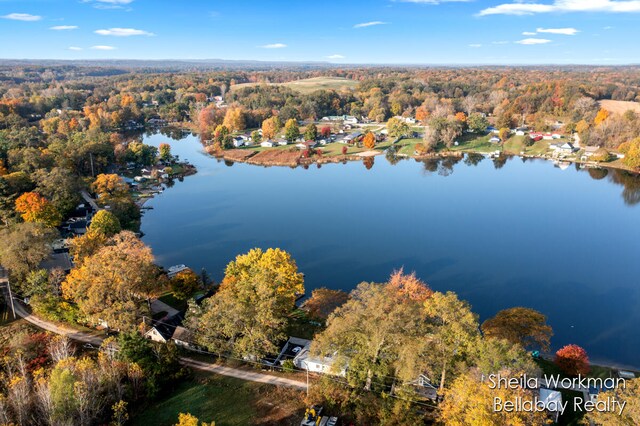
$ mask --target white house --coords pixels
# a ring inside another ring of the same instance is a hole
[[[567,142],[563,144],[558,144],[552,145],[553,150],[554,149],[556,153],[569,154],[573,153],[576,150],[572,143]]]
[[[261,147],[265,147],[270,148],[274,146],[274,143],[271,141],[262,141],[260,145]]]
[[[346,376],[346,366],[345,366],[337,371],[332,368],[335,361],[332,356],[318,357],[311,356],[310,351],[310,343],[308,343],[298,353],[293,360],[294,366],[300,369],[312,372],[331,374],[342,376]]]
[[[285,139],[279,139],[275,142],[280,146],[283,146],[288,145],[289,142]]]
[[[173,278],[175,276],[179,273],[190,269],[186,265],[182,264],[178,265],[176,265],[172,266],[167,269],[168,274],[167,274],[169,278]]]
[[[500,143],[501,141],[500,137],[494,136],[489,139],[489,142],[494,143]]]

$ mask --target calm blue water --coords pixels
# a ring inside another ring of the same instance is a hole
[[[176,142],[161,134],[144,137],[147,144],[171,143],[173,153],[197,166],[198,174],[187,178],[146,204],[153,207],[143,218],[144,241],[152,247],[159,263],[165,266],[183,263],[198,271],[204,267],[219,282],[226,264],[237,255],[255,247],[279,247],[291,253],[306,276],[306,292],[321,286],[350,290],[363,281],[383,282],[396,267],[415,272],[435,290],[452,290],[470,302],[482,320],[509,306],[529,306],[546,314],[554,330],[553,347],[576,343],[586,348],[593,360],[640,367],[640,202],[640,180],[628,177],[627,187],[615,182],[621,175],[599,171],[561,170],[548,161],[511,159],[499,169],[488,158],[473,166],[462,161],[449,167],[406,160],[392,166],[384,157],[377,157],[371,171],[359,163],[325,165],[321,168],[268,168],[239,164],[229,166],[206,155],[196,137],[191,136]]]

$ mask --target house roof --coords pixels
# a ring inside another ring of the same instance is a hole
[[[171,338],[175,340],[179,340],[185,342],[189,342],[192,338],[192,332],[187,329],[181,326],[177,326]]]
[[[170,317],[155,321],[154,322],[152,327],[166,340],[171,339],[177,329],[177,327],[181,325],[184,319],[184,315],[181,313],[179,313]]]

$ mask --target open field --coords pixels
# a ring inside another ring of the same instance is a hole
[[[334,90],[339,91],[345,89],[351,90],[355,88],[358,83],[357,81],[339,77],[316,77],[306,79],[298,80],[285,83],[244,83],[235,85],[231,87],[231,91],[248,87],[258,86],[263,84],[272,85],[280,85],[285,86],[302,93],[311,93],[318,90]]]
[[[623,101],[609,100],[600,100],[599,103],[601,107],[607,110],[612,113],[620,114],[624,114],[628,110],[632,110],[636,112],[636,113],[640,113],[640,103],[638,102]]]
[[[133,419],[132,425],[143,425],[170,426],[177,423],[179,413],[190,413],[206,422],[215,421],[217,426],[272,425],[298,425],[304,411],[304,404],[302,400],[304,393],[298,390],[288,389],[213,374],[197,373],[195,377],[178,385],[171,395],[148,407]]]

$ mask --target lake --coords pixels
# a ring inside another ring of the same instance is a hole
[[[361,162],[295,168],[263,167],[221,162],[205,154],[196,136],[188,135],[179,141],[160,134],[144,136],[147,144],[171,143],[173,153],[197,166],[198,174],[188,177],[148,202],[142,225],[145,242],[151,246],[158,262],[164,266],[185,263],[196,271],[205,268],[218,283],[228,261],[254,247],[278,247],[290,251],[304,275],[307,294],[319,287],[350,290],[363,281],[383,282],[396,267],[414,272],[437,291],[453,290],[469,301],[482,320],[507,307],[527,306],[545,313],[555,332],[552,344],[554,349],[573,342],[586,348],[594,362],[640,367],[640,258],[640,178],[626,173],[602,170],[579,170],[573,165],[563,170],[549,161],[512,158],[502,161],[474,158],[423,163],[405,159],[394,165],[380,155],[369,170]]]

